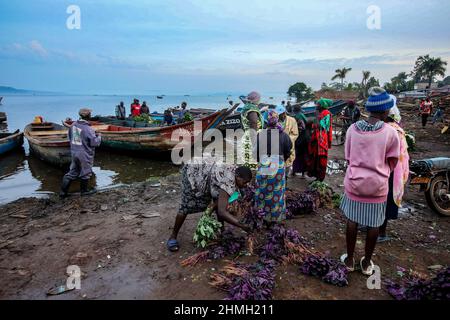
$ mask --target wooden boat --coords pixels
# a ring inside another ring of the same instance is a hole
[[[52,129],[47,128],[43,130],[35,127],[35,129],[32,124],[27,125],[24,130],[25,137],[28,141],[30,147],[30,151],[40,159],[55,166],[64,167],[69,165],[71,161],[70,143],[68,137],[68,129],[60,125],[52,123]]]
[[[229,116],[223,121],[219,127],[220,130],[233,129],[237,129],[242,128],[240,109],[239,108],[237,112]],[[333,104],[328,110],[333,114],[331,115],[336,115],[342,111],[347,104],[347,102],[343,100],[336,100]],[[315,104],[310,106],[302,106],[302,110],[308,120],[313,120],[316,116],[316,108]],[[272,105],[268,105],[269,109],[273,109],[277,106]]]
[[[7,120],[7,118],[6,113],[2,112],[0,112],[0,123],[8,121]]]
[[[144,128],[134,128],[105,124],[103,125],[98,122],[92,122],[94,129],[101,134],[102,140],[100,148],[129,152],[135,152],[139,154],[148,153],[162,153],[171,151],[174,147],[178,145],[180,141],[171,141],[172,134],[177,130],[191,134],[193,142],[194,121],[188,122],[171,126],[163,126]],[[202,132],[218,127],[223,121],[234,109],[223,109],[198,120],[202,122]],[[70,127],[72,121],[63,122],[66,127]]]
[[[23,144],[23,133],[18,130],[13,133],[0,133],[0,156],[8,152],[18,148],[22,146]]]

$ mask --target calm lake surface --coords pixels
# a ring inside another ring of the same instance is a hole
[[[114,115],[115,106],[123,100],[128,111],[133,98],[139,99],[141,103],[145,100],[150,107],[150,112],[156,111],[161,112],[168,107],[176,107],[183,101],[188,102],[188,108],[200,108],[221,109],[229,106],[226,95],[197,96],[166,96],[162,99],[158,99],[154,96],[85,96],[60,95],[56,96],[5,96],[0,107],[0,112],[6,112],[8,118],[7,125],[0,125],[0,130],[12,132],[17,129],[21,130],[38,115],[44,117],[45,121],[59,123],[68,117],[78,119],[78,110],[82,107],[90,107],[93,111],[93,115]],[[29,154],[28,145],[25,138],[24,147],[20,150],[0,157],[0,205],[23,197],[34,196],[43,196],[49,193],[58,192],[64,171],[47,164]],[[95,176],[94,183],[99,188],[144,181],[179,172],[179,167],[172,164],[170,158],[162,159],[150,155],[143,157],[125,155],[102,151],[98,151],[96,155],[94,169]],[[275,95],[271,103],[280,103],[284,97]],[[228,97],[235,102],[239,101],[237,97]],[[79,185],[75,184],[75,192]]]

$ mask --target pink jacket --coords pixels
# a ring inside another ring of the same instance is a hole
[[[345,192],[348,198],[352,200],[367,203],[381,203],[386,201],[389,189],[389,176],[397,164],[400,154],[400,142],[397,131],[389,125],[384,124],[382,128],[376,131],[361,132],[354,124],[348,129],[346,136],[345,151],[345,157],[349,164],[347,170],[344,182]]]

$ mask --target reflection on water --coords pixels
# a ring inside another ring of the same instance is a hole
[[[27,157],[23,148],[19,150],[0,157],[0,203],[6,203],[23,197],[32,196],[41,196],[53,192],[58,192],[59,190],[62,178],[66,171],[48,164],[31,155]],[[116,154],[104,152],[98,152],[96,156],[94,167],[94,174],[90,184],[99,188],[120,184],[129,184],[135,182],[141,182],[153,177],[159,177],[178,172],[179,168],[171,164],[170,159],[155,159],[131,157],[126,155]],[[70,193],[79,191],[79,183],[74,183],[71,187]]]

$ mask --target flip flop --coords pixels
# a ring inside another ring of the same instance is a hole
[[[355,261],[353,258],[353,267],[351,268],[346,265],[345,260],[346,260],[348,256],[347,254],[343,254],[340,258],[340,260],[346,267],[349,272],[353,272],[355,269]]]
[[[179,249],[179,244],[177,240],[175,239],[169,239],[167,242],[167,247],[169,251],[173,252],[177,252]]]
[[[373,274],[375,265],[374,264],[372,260],[370,260],[370,264],[368,268],[365,271],[362,264],[363,260],[364,262],[365,257],[362,257],[360,261],[361,272],[365,275],[370,276]]]

